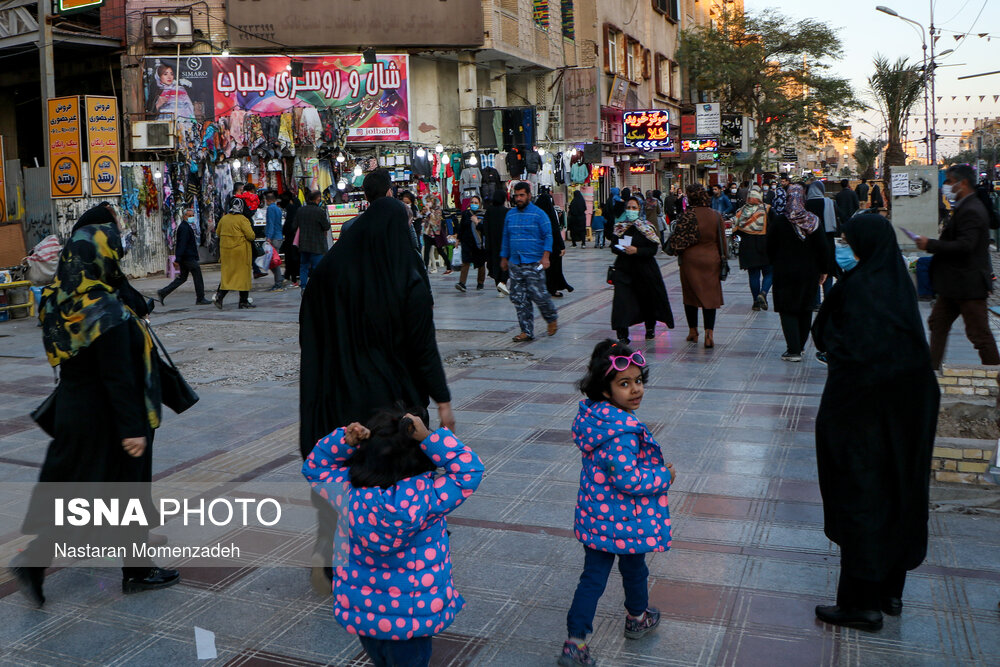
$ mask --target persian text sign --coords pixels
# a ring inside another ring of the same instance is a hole
[[[85,96],[89,164],[90,168],[90,193],[92,197],[121,196],[120,167],[119,125],[117,102],[115,97]]]
[[[719,141],[714,138],[703,138],[701,139],[685,139],[681,140],[681,148],[682,152],[713,152],[719,150]]]
[[[721,108],[719,103],[700,103],[696,105],[696,118],[697,134],[703,136],[719,136],[721,129]]]
[[[626,146],[655,151],[674,151],[674,145],[669,133],[669,112],[665,110],[648,110],[646,111],[624,111],[623,118],[624,142]]]
[[[286,56],[186,57],[179,59],[167,57],[145,58],[145,79],[146,111],[159,114],[164,120],[170,118],[219,121],[237,110],[261,116],[277,116],[294,108],[341,111],[351,141],[406,141],[410,140],[408,55],[379,55],[375,64],[365,64],[361,55],[341,55],[295,56],[303,64],[303,76],[294,78],[289,70],[290,58]],[[175,71],[180,70],[180,80],[175,83]]]
[[[81,166],[82,160],[80,106],[79,98],[75,96],[48,99],[49,163],[51,186],[51,194],[53,198],[81,197],[83,193],[82,172]]]
[[[571,142],[588,142],[598,140],[600,132],[600,116],[597,93],[598,80],[596,68],[570,68],[564,73],[564,118],[565,140]]]
[[[721,121],[720,148],[726,150],[741,151],[743,146],[744,122],[744,116],[737,114],[722,114]]]
[[[629,164],[628,170],[630,174],[650,174],[654,173],[654,164],[647,162],[635,163]]]

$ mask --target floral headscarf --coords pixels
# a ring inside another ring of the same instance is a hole
[[[736,228],[742,232],[754,235],[762,235],[766,233],[767,219],[767,207],[762,202],[762,192],[760,187],[755,184],[750,189],[747,196],[747,204],[742,207],[738,213],[735,223]],[[751,203],[751,200],[757,200],[757,203]]]
[[[423,229],[423,234],[430,237],[436,237],[440,234],[443,217],[440,200],[434,195],[428,195],[424,197],[424,203],[428,210],[424,218]]]
[[[620,238],[624,236],[629,227],[633,227],[641,233],[648,239],[658,245],[661,243],[655,228],[644,216],[645,203],[638,197],[631,197],[630,200],[638,203],[640,217],[634,221],[625,220],[624,217],[619,219],[614,226],[614,235]]]
[[[787,191],[779,184],[775,186],[774,193],[774,197],[771,206],[776,215],[785,215],[786,211],[787,197]]]
[[[789,187],[786,208],[786,215],[791,222],[798,237],[803,240],[818,228],[820,221],[816,215],[806,210],[804,203],[804,190],[801,185],[795,184]]]

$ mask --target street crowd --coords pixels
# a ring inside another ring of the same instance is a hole
[[[671,329],[675,324],[657,254],[676,256],[689,342],[714,348],[717,318],[733,249],[748,276],[750,309],[777,311],[785,340],[784,362],[800,362],[809,337],[829,372],[816,424],[816,449],[827,536],[841,548],[840,578],[835,604],[816,607],[816,617],[833,624],[877,632],[885,615],[902,614],[905,576],[926,556],[930,460],[940,397],[934,370],[941,365],[947,331],[960,314],[985,364],[1000,364],[986,318],[985,299],[991,286],[988,247],[990,217],[977,196],[975,172],[961,165],[947,170],[947,194],[955,203],[939,239],[918,238],[918,246],[932,254],[932,281],[937,294],[927,344],[915,290],[876,188],[843,189],[831,200],[821,182],[776,181],[660,193],[611,189],[590,242],[614,254],[607,278],[613,288],[610,337],[596,345],[578,385],[582,398],[570,428],[582,462],[573,530],[583,549],[580,577],[567,613],[566,636],[557,660],[563,667],[597,664],[587,640],[612,568],[617,560],[625,595],[622,631],[632,641],[656,630],[661,612],[649,605],[647,554],[671,549],[669,490],[677,473],[638,414],[655,361],[631,344],[630,327],[643,325],[645,339],[655,338],[657,322]],[[572,289],[562,272],[566,246],[552,197],[523,181],[485,203],[473,196],[454,230],[445,229],[439,201],[393,192],[387,172],[375,170],[364,179],[368,209],[345,226],[331,248],[318,196],[283,216],[276,198],[267,194],[266,243],[287,262],[270,266],[276,290],[297,282],[301,294],[300,450],[318,520],[311,581],[332,599],[334,620],[357,637],[375,665],[428,665],[432,637],[446,630],[465,604],[453,578],[446,516],[473,496],[488,466],[460,436],[435,335],[431,281],[437,257],[452,276],[454,244],[461,250],[455,289],[465,293],[472,267],[480,290],[490,275],[500,298],[509,294],[520,330],[513,340],[526,345],[535,339],[534,306],[540,310],[549,337],[559,333],[557,299]],[[156,352],[146,321],[151,305],[129,285],[118,264],[125,253],[114,212],[100,205],[82,216],[63,252],[55,282],[45,290],[40,315],[47,359],[61,370],[51,444],[39,480],[67,482],[151,482],[152,440],[163,416]],[[247,194],[238,192],[218,226],[223,277],[213,300],[207,300],[196,260],[178,251],[180,277],[157,294],[161,303],[188,275],[195,278],[196,301],[222,307],[228,291],[239,292],[239,308],[250,308],[254,252]],[[123,567],[123,591],[130,593],[173,585],[181,575],[146,561]],[[23,593],[42,606],[45,568],[16,562],[12,568]],[[569,206],[569,242],[587,244],[584,202],[574,197]],[[25,523],[24,530],[44,549],[48,527]],[[439,428],[431,429],[430,401],[436,405]]]

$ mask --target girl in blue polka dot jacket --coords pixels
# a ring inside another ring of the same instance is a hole
[[[316,493],[331,502],[340,515],[335,546],[333,588],[335,619],[350,633],[356,635],[375,665],[427,666],[431,655],[431,638],[448,627],[466,602],[454,589],[446,517],[477,489],[485,470],[481,458],[446,428],[428,431],[426,410],[412,410],[409,414],[398,408],[380,411],[364,426],[355,422],[321,439],[303,464],[302,472]]]
[[[568,637],[558,663],[565,667],[597,665],[585,641],[592,628],[598,602],[604,591],[616,557],[624,585],[626,611],[624,637],[638,640],[659,624],[660,612],[648,605],[648,571],[644,554],[668,550],[672,544],[667,492],[674,477],[672,464],[665,464],[660,447],[635,413],[642,401],[648,370],[642,353],[610,339],[598,344],[594,349],[587,372],[578,385],[586,398],[580,402],[579,412],[572,429],[574,440],[582,453],[581,483],[575,512],[574,533],[585,549],[584,568],[567,617]]]

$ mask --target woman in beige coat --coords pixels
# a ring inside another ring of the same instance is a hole
[[[233,198],[230,204],[229,213],[221,218],[215,230],[219,238],[221,273],[220,287],[213,299],[217,308],[223,309],[223,299],[229,291],[238,291],[240,296],[239,308],[254,308],[248,297],[252,284],[251,272],[252,260],[251,244],[255,237],[250,221],[246,214],[246,207],[242,199]]]

